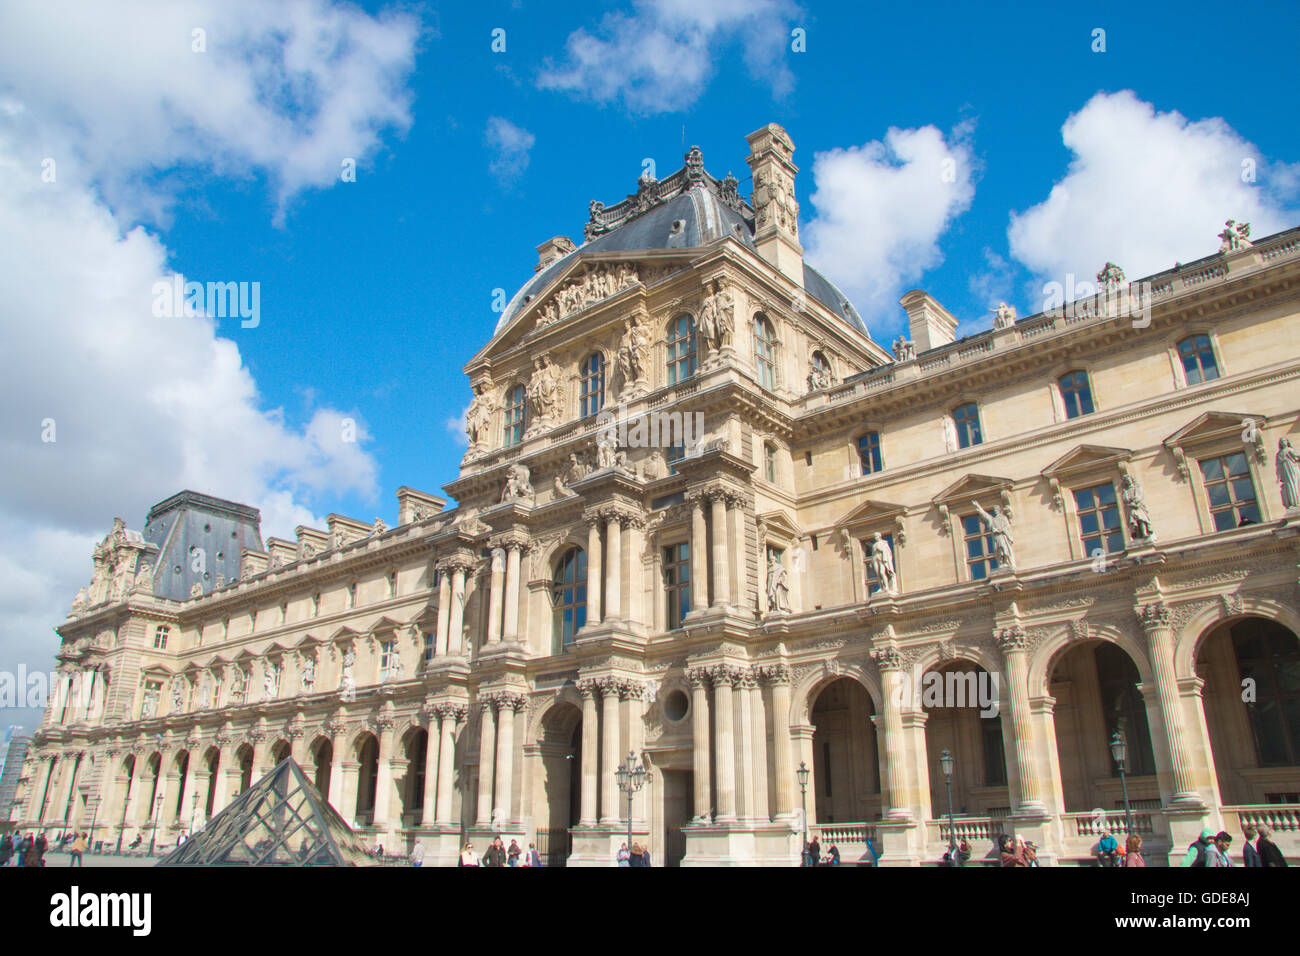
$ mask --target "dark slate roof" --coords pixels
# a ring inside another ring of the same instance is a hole
[[[145,540],[159,547],[153,589],[155,595],[177,601],[188,599],[192,585],[197,581],[206,595],[213,590],[217,576],[221,575],[228,584],[239,578],[241,550],[264,551],[260,535],[260,513],[255,508],[191,491],[183,491],[150,508],[143,534]]]
[[[720,181],[704,171],[698,147],[686,154],[686,166],[663,181],[642,179],[637,192],[611,207],[593,201],[586,230],[587,242],[539,272],[522,287],[508,303],[496,327],[497,334],[506,327],[580,257],[593,257],[605,253],[698,248],[730,235],[754,250],[754,210],[736,191],[737,182],[731,175]],[[805,291],[862,334],[870,336],[864,322],[845,296],[833,283],[805,263]]]

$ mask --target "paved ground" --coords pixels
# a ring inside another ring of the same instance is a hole
[[[128,866],[132,867],[151,866],[157,862],[157,858],[120,856],[109,854],[84,854],[83,859],[83,867],[109,867]],[[70,866],[70,857],[67,853],[47,852],[45,860],[47,868]]]

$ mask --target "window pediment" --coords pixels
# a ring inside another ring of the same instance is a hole
[[[1211,411],[1202,414],[1166,438],[1163,443],[1175,459],[1179,473],[1185,481],[1191,476],[1187,459],[1188,452],[1204,453],[1245,447],[1252,449],[1258,462],[1267,463],[1267,453],[1263,438],[1263,429],[1266,422],[1265,416],[1252,413],[1235,413]]]
[[[1013,484],[1010,479],[976,474],[963,477],[939,493],[933,500],[945,527],[951,529],[950,507],[968,505],[970,501],[997,495],[1005,513],[1012,518],[1012,510],[1010,494]]]
[[[868,499],[850,511],[835,523],[834,528],[840,532],[845,532],[853,538],[861,538],[868,530],[875,531],[886,525],[892,526],[892,531],[898,544],[903,544],[905,537],[905,517],[906,509],[904,505],[872,499]]]
[[[1051,488],[1054,506],[1059,510],[1064,507],[1063,482],[1070,483],[1086,477],[1117,472],[1123,475],[1128,475],[1128,463],[1132,455],[1132,450],[1113,446],[1080,445],[1056,460],[1041,472]]]

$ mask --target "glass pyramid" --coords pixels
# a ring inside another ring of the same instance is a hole
[[[183,844],[158,862],[157,866],[368,866],[376,864],[364,845],[290,757],[285,759],[264,777],[240,795]]]

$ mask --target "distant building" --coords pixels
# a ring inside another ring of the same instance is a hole
[[[0,832],[12,830],[15,824],[11,821],[23,776],[25,761],[31,738],[27,736],[14,736],[9,739],[0,767]]]
[[[871,835],[885,865],[937,864],[949,843],[949,792],[956,833],[982,858],[1002,832],[1035,841],[1045,862],[1085,861],[1103,830],[1125,826],[1124,794],[1110,743],[1120,734],[1132,817],[1152,863],[1178,856],[1202,829],[1271,821],[1287,854],[1300,853],[1300,477],[1300,228],[1250,242],[1247,225],[1186,239],[1194,261],[1129,284],[1117,265],[1097,263],[1100,292],[1023,318],[1001,303],[992,329],[956,341],[957,318],[921,289],[902,297],[910,335],[884,348],[838,288],[802,258],[792,140],[775,124],[748,136],[752,196],[706,171],[698,148],[665,180],[644,176],[625,200],[591,204],[582,245],[560,236],[540,244],[537,270],[505,307],[493,336],[469,361],[468,449],[445,499],[403,486],[395,528],[330,514],[326,527],[262,541],[254,509],[186,491],[152,508],[140,535],[119,519],[93,553],[93,578],[60,628],[59,685],[30,751],[25,823],[90,829],[107,842],[187,834],[289,755],[345,818],[390,850],[424,842],[429,863],[451,863],[465,837],[533,840],[550,863],[609,865],[628,828],[617,769],[628,756],[651,772],[631,803],[632,830],[658,865],[796,864],[803,824],[857,860]],[[428,336],[457,335],[456,319],[430,315]]]

